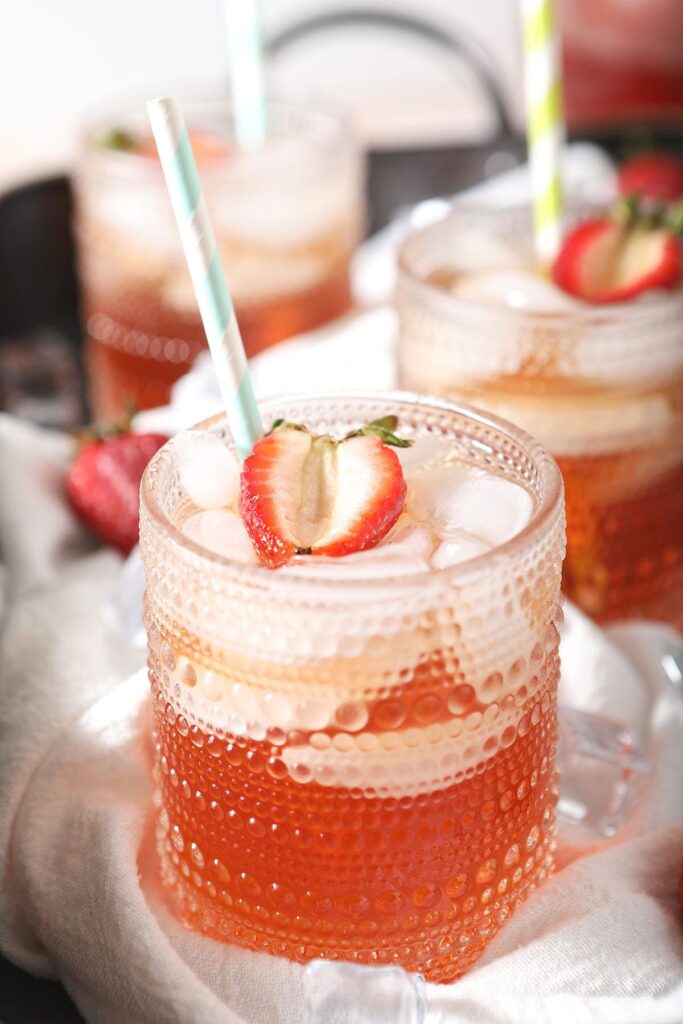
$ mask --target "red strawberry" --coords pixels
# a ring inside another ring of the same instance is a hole
[[[407,446],[410,442],[400,440],[391,432],[397,423],[394,417],[386,417],[338,441],[328,435],[316,436],[297,424],[276,423],[272,432],[257,443],[242,469],[240,509],[244,523],[261,561],[274,568],[285,563],[297,553],[337,557],[373,547],[387,534],[402,512],[406,497],[406,487],[399,459],[388,445]]]
[[[683,160],[674,156],[660,153],[647,153],[629,159],[620,166],[618,173],[618,184],[621,196],[640,195],[665,203],[674,202],[683,197]]]
[[[158,434],[135,434],[122,432],[94,440],[86,438],[69,470],[66,481],[67,495],[73,508],[84,522],[105,542],[117,548],[127,555],[138,541],[139,495],[140,482],[145,468],[151,457],[169,438]]]
[[[649,289],[673,289],[679,281],[682,266],[680,243],[675,233],[666,226],[656,226],[647,220],[637,218],[630,224],[604,217],[579,224],[565,239],[552,269],[553,278],[556,284],[568,293],[596,304],[626,301]]]

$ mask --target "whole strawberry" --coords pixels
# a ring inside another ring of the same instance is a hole
[[[622,196],[639,195],[654,200],[666,203],[672,203],[683,197],[683,159],[663,153],[645,153],[634,157],[624,162],[620,167],[618,173],[618,181],[619,191]]]
[[[107,426],[80,434],[80,447],[66,477],[66,492],[71,505],[79,516],[97,536],[124,554],[128,554],[138,540],[140,481],[149,460],[169,438],[159,434],[134,434],[129,432],[128,425],[121,427]]]

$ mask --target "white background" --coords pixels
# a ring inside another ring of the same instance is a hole
[[[182,80],[213,81],[225,74],[226,49],[221,0],[0,0],[0,188],[67,168],[73,157],[79,124],[102,101],[121,90],[145,95]],[[386,144],[467,139],[488,134],[492,125],[489,112],[471,76],[427,44],[385,31],[356,29],[318,35],[299,45],[278,62],[277,70],[289,79],[320,86],[349,107],[366,136]],[[477,39],[490,53],[518,124],[521,117],[520,45],[517,18],[517,0],[422,0],[418,2],[375,0],[367,6],[413,13]],[[261,0],[266,28],[285,24],[310,12],[362,5],[328,0]]]

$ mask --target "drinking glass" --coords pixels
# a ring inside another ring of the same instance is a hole
[[[463,300],[449,290],[460,274],[497,267],[505,247],[533,258],[530,212],[524,208],[485,210],[464,207],[408,239],[401,250],[397,297],[399,320],[398,364],[400,384],[415,390],[468,401],[517,423],[545,444],[558,461],[565,481],[568,538],[563,587],[567,595],[601,623],[627,617],[655,618],[683,628],[683,291],[645,295],[639,301],[603,306],[584,304],[563,312],[542,312]]]
[[[145,612],[154,713],[154,772],[158,810],[156,834],[161,876],[173,910],[188,926],[217,939],[301,961],[321,958],[403,967],[437,981],[451,981],[474,962],[500,927],[552,869],[555,823],[559,590],[565,536],[562,483],[556,464],[540,445],[517,428],[464,407],[405,394],[298,396],[265,404],[264,422],[283,417],[321,432],[342,433],[383,415],[397,414],[403,436],[447,439],[453,456],[524,486],[534,499],[530,524],[505,544],[455,567],[404,575],[356,578],[289,567],[277,570],[231,562],[189,541],[180,526],[193,509],[180,486],[172,442],[155,455],[142,481],[141,544],[147,584]],[[219,417],[204,426],[230,444],[225,420]]]
[[[345,121],[333,113],[314,109],[287,97],[268,101],[268,136],[262,147],[243,149],[235,143],[232,111],[228,99],[196,100],[182,103],[205,194],[248,355],[340,316],[351,307],[349,264],[364,227],[363,162],[359,146]],[[166,403],[173,383],[187,371],[206,342],[164,180],[142,104],[113,114],[89,130],[74,177],[75,231],[78,247],[90,399],[97,417],[119,416],[130,402],[142,409]]]

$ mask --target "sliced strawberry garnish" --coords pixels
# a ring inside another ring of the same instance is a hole
[[[158,434],[135,434],[121,432],[106,436],[88,435],[83,441],[80,449],[69,470],[66,481],[66,492],[72,507],[91,530],[107,543],[128,555],[138,539],[139,499],[140,482],[145,468],[150,459],[169,438]]]
[[[573,229],[565,239],[554,264],[552,272],[555,283],[568,293],[593,303],[610,303],[626,301],[649,289],[671,289],[678,283],[681,273],[681,252],[679,240],[674,232],[665,226],[656,226],[645,220],[624,224],[606,217],[585,222]]]
[[[277,424],[273,431],[257,443],[242,469],[240,508],[243,521],[261,561],[272,567],[281,566],[297,553],[337,557],[373,547],[387,534],[402,512],[406,496],[406,486],[399,460],[388,444],[406,445],[391,433],[395,425],[395,419],[388,417],[338,441],[328,435],[316,436],[295,424]]]
[[[674,202],[683,197],[683,160],[671,155],[659,153],[649,153],[636,156],[624,162],[620,167],[618,173],[618,183],[619,191],[622,196],[641,195],[657,201],[668,203]]]

